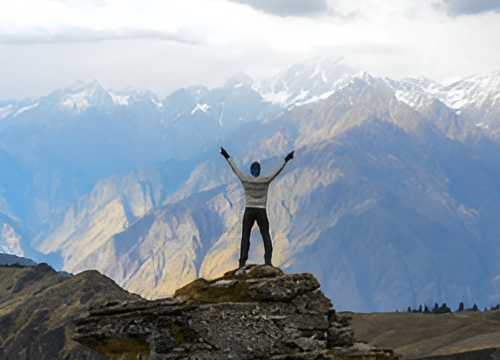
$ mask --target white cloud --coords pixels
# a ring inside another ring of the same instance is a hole
[[[500,14],[491,11],[476,15],[451,17],[435,7],[436,0],[317,0],[308,4],[301,0],[290,11],[279,0],[275,8],[257,11],[253,9],[263,5],[255,0],[185,0],[181,1],[139,0],[0,0],[0,98],[44,95],[57,87],[69,85],[77,79],[90,80],[96,78],[106,87],[119,88],[130,86],[141,89],[148,88],[163,96],[181,86],[200,84],[218,86],[233,73],[243,70],[254,76],[268,75],[282,67],[316,55],[335,54],[344,57],[349,65],[376,75],[398,77],[424,75],[437,80],[496,70],[500,63],[500,50],[492,33],[500,33]],[[251,4],[253,8],[233,1]]]
[[[181,30],[174,32],[167,32],[151,29],[137,29],[131,28],[109,29],[101,29],[97,30],[89,28],[72,26],[65,26],[52,31],[41,28],[35,28],[21,32],[0,34],[0,43],[9,44],[32,44],[55,43],[66,43],[95,42],[117,40],[127,40],[134,39],[151,40],[174,41],[193,44],[203,42],[201,37],[188,31]]]

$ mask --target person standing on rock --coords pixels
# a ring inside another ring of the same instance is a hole
[[[239,267],[244,267],[248,258],[250,242],[250,234],[255,222],[257,222],[264,244],[265,254],[264,259],[266,265],[272,266],[271,262],[273,249],[269,229],[269,223],[266,210],[268,189],[270,184],[284,168],[288,161],[294,158],[294,151],[290,152],[284,159],[281,165],[273,174],[263,177],[259,177],[260,173],[260,166],[259,162],[252,162],[250,169],[252,176],[244,174],[237,168],[225,149],[221,147],[220,153],[224,156],[231,168],[240,180],[244,188],[246,201],[246,205],[243,220]]]

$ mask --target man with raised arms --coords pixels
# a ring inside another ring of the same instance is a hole
[[[236,166],[225,149],[221,147],[220,153],[224,156],[231,168],[240,180],[244,188],[246,201],[246,205],[243,220],[240,257],[239,262],[239,268],[244,267],[248,258],[251,229],[256,221],[264,243],[265,254],[264,259],[266,265],[272,266],[271,260],[273,248],[269,230],[269,223],[266,210],[268,189],[270,184],[284,168],[288,161],[294,158],[294,151],[290,152],[284,159],[281,165],[275,172],[268,176],[260,177],[260,164],[257,162],[253,162],[250,168],[252,176],[247,175],[241,172]]]

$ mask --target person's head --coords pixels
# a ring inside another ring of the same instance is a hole
[[[260,174],[260,166],[259,162],[253,162],[251,165],[250,169],[251,173],[254,177],[258,177]]]

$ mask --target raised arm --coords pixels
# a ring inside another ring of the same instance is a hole
[[[274,180],[284,168],[285,167],[287,162],[283,160],[282,164],[280,166],[273,174],[266,176],[266,180],[270,181]]]
[[[225,149],[222,146],[220,152],[224,157],[230,166],[233,171],[238,177],[241,181],[245,176],[236,166]]]
[[[284,159],[282,163],[278,169],[272,174],[268,176],[267,177],[268,181],[270,181],[274,180],[284,168],[289,160],[293,159],[294,155],[294,151],[293,151],[287,155]]]

